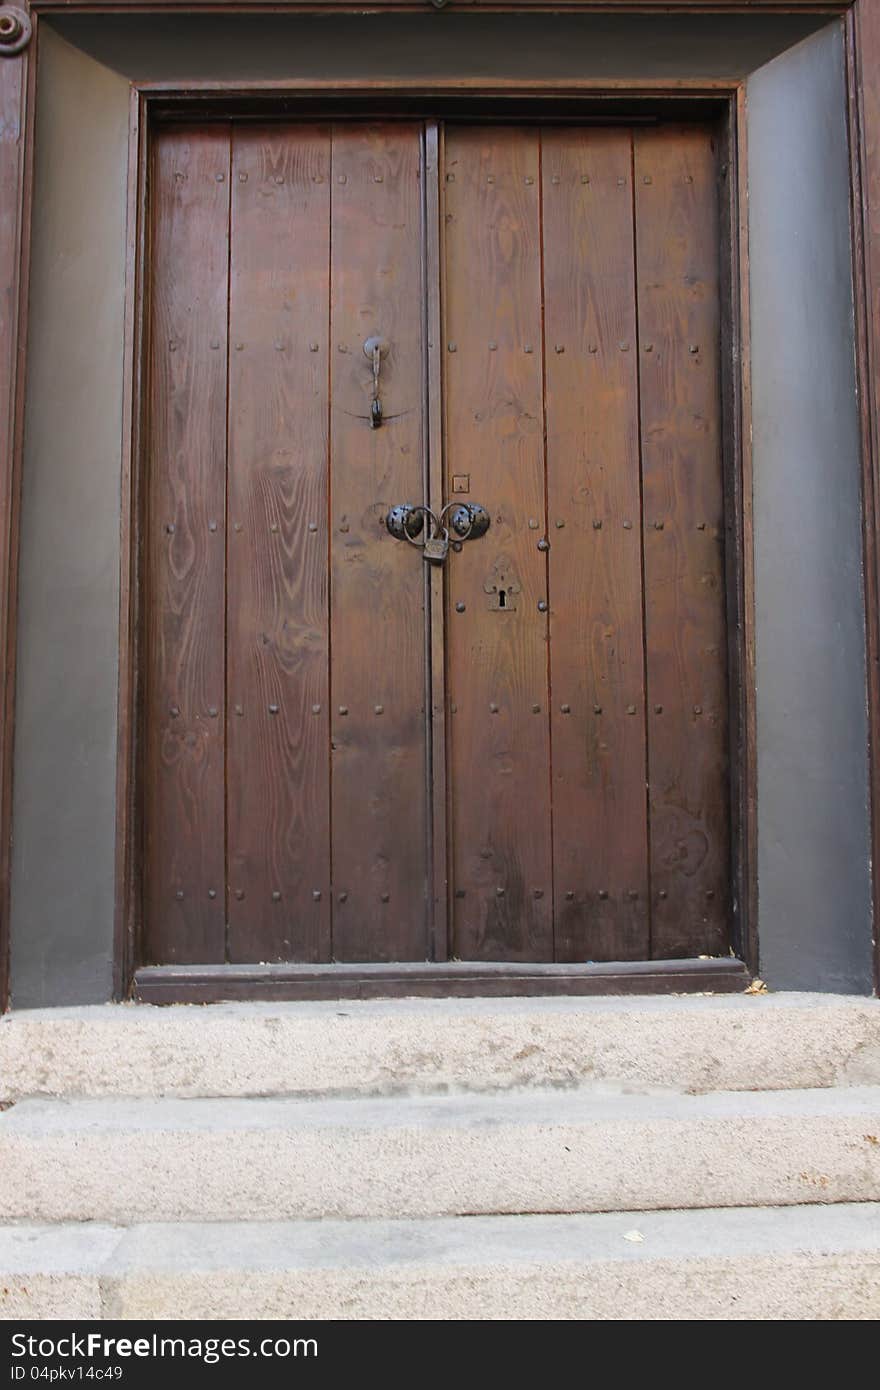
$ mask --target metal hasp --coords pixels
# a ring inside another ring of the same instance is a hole
[[[14,56],[26,47],[32,35],[32,25],[29,15],[24,11],[12,6],[0,6],[0,56]]]
[[[386,516],[386,526],[390,534],[397,539],[403,539],[422,548],[424,561],[437,564],[445,562],[450,546],[450,526],[455,537],[455,548],[459,548],[462,541],[481,538],[489,528],[490,518],[487,510],[478,504],[454,501],[446,504],[437,515],[429,507],[400,504],[390,509]]]
[[[373,377],[373,386],[369,420],[371,428],[376,429],[380,427],[383,421],[383,413],[381,401],[379,395],[379,382],[382,359],[388,355],[390,346],[387,340],[377,335],[373,335],[365,340],[363,347],[364,354],[371,360]]]

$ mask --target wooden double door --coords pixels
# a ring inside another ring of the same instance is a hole
[[[150,167],[148,391],[143,573],[142,962],[621,961],[726,952],[730,889],[725,567],[721,440],[718,175],[711,131],[699,125],[606,126],[331,122],[170,126],[156,133]],[[489,531],[451,545],[443,563],[426,562],[419,541],[392,536],[385,521],[392,507],[454,503],[485,507]]]

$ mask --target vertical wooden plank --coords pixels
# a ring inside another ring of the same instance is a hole
[[[327,459],[330,154],[329,125],[236,126],[233,136],[230,301],[227,635],[228,953],[231,962],[328,960],[330,951],[327,525]]]
[[[648,958],[649,922],[637,351],[632,194],[632,144],[629,130],[555,128],[542,132],[547,456],[549,509],[555,910],[557,959],[568,961]]]
[[[546,590],[546,555],[537,547],[546,527],[543,428],[539,142],[536,130],[448,127],[445,142],[445,227],[446,459],[449,496],[456,477],[469,477],[469,498],[491,510],[491,528],[484,538],[468,542],[448,561],[448,676],[454,896],[454,953],[461,958],[546,961],[553,957]]]
[[[652,884],[652,955],[674,957],[726,950],[729,903],[729,822],[724,533],[720,424],[720,361],[718,200],[713,138],[705,128],[681,126],[635,131],[634,148],[638,308],[640,344],[647,688],[649,714],[650,848]]]
[[[224,638],[228,237],[230,136],[228,126],[168,129],[156,137],[153,165],[153,237],[149,409],[145,737],[145,963],[216,962],[224,960]]]
[[[333,126],[331,244],[331,603],[333,955],[338,961],[424,959],[427,953],[425,663],[424,564],[417,549],[388,535],[385,514],[397,502],[422,502],[424,483],[424,334],[421,301],[422,216],[421,131],[416,123]],[[381,366],[380,393],[385,418],[381,428],[370,429],[372,369],[362,345],[372,335],[381,335],[389,345]]]
[[[431,902],[431,958],[436,961],[448,960],[449,948],[448,807],[447,740],[445,585],[445,567],[425,565],[429,612],[428,631],[430,674],[430,759],[429,780],[431,825],[431,851],[429,871]],[[443,131],[436,121],[426,123],[424,163],[424,281],[427,376],[425,429],[428,470],[428,504],[438,514],[446,501],[443,453],[443,369],[441,289],[443,206],[441,178]]]
[[[15,53],[0,54],[0,309],[3,323],[0,332],[0,589],[0,803],[0,1013],[8,1004],[10,852],[12,825],[12,780],[19,524],[20,462],[23,419],[27,267],[28,262],[35,63],[32,58],[33,48],[26,47]]]

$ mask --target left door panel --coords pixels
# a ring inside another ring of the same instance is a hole
[[[143,777],[144,855],[142,961],[149,964],[424,959],[426,854],[423,590],[417,555],[403,553],[384,528],[384,513],[396,500],[421,500],[423,489],[422,169],[420,128],[415,125],[241,124],[159,131],[151,163],[148,445],[146,473]],[[383,425],[370,429],[371,364],[361,346],[374,333],[390,344],[382,365]]]

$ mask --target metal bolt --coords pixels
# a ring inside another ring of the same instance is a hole
[[[341,523],[339,528],[340,532],[345,534],[349,532],[351,526],[346,522]]]
[[[644,346],[644,352],[648,353],[652,352],[654,347],[653,343],[646,343]]]
[[[213,339],[210,344],[211,350],[218,350],[220,346],[220,343],[218,339]]]
[[[341,903],[346,903],[348,896],[347,892],[342,892],[338,894],[338,901]]]
[[[170,712],[171,716],[175,718],[179,716],[180,711],[179,706],[171,706]]]
[[[455,181],[455,177],[454,173],[446,173],[446,182],[450,183]]]
[[[275,350],[280,352],[284,350],[284,344],[282,340],[275,340],[274,344]]]
[[[274,890],[271,895],[274,902],[280,901],[282,896],[281,892],[277,890]]]
[[[548,611],[548,603],[544,600],[540,600],[537,605],[538,611],[543,613]]]
[[[528,525],[530,529],[538,529],[539,523],[537,518],[529,518]]]
[[[276,704],[270,704],[268,707],[270,714],[274,715],[278,714],[279,710],[279,706]]]
[[[634,890],[630,890],[627,895],[630,901],[634,901],[638,899],[638,892]]]
[[[312,704],[312,712],[315,716],[321,712],[321,704]]]
[[[233,528],[236,533],[240,533],[242,530],[242,522],[235,522]]]
[[[390,894],[387,892],[383,892],[381,895],[381,901],[384,903],[388,903],[390,900]]]
[[[581,175],[581,183],[587,186],[590,182],[590,176],[586,175]]]
[[[702,714],[702,706],[698,705],[694,705],[693,709],[694,715],[698,715]]]
[[[313,897],[313,901],[317,902],[321,900],[322,895],[321,890],[313,890],[312,897]]]
[[[214,706],[209,706],[208,713],[211,718],[216,718],[218,714],[218,707]]]
[[[309,523],[308,527],[309,533],[316,533],[318,529],[318,524],[314,521]]]
[[[496,890],[496,896],[501,897],[505,896],[505,889],[502,887],[498,887]]]
[[[668,895],[666,890],[659,890],[658,896],[660,900],[667,900]]]
[[[176,890],[175,896],[178,901],[183,900],[184,894],[182,890]]]
[[[602,519],[594,519],[592,525],[593,523],[593,529],[600,530],[602,529]]]
[[[497,350],[497,342],[491,340],[488,345],[489,351],[493,351],[493,352]]]
[[[699,352],[699,346],[692,343],[689,347],[689,352],[692,356]]]
[[[632,522],[628,520],[623,522],[623,528],[628,530],[632,530]]]
[[[455,611],[459,613],[464,613],[466,610],[466,605],[463,601],[458,601],[455,605]]]
[[[489,859],[491,856],[491,852],[489,849],[485,848],[480,851],[480,857],[485,860]]]
[[[466,890],[462,889],[457,889],[455,892],[455,897],[458,899],[463,899],[466,895]]]
[[[605,900],[608,898],[608,894],[607,890],[601,889],[598,893],[599,899]]]
[[[635,705],[631,704],[627,706],[626,711],[627,715],[633,715],[636,713],[636,709]]]
[[[597,715],[602,714],[602,706],[598,704],[593,704],[593,712]]]
[[[560,177],[557,175],[553,175],[551,181],[555,185],[560,183]]]
[[[319,344],[313,341],[309,343],[309,351],[316,354],[319,350]]]
[[[174,352],[177,350],[177,343],[172,340],[169,343],[169,351]]]
[[[544,895],[544,889],[533,889],[533,895],[535,899],[542,899]]]
[[[598,345],[594,343],[590,343],[588,347],[589,354],[596,354],[598,350]]]
[[[532,712],[538,714],[541,710],[541,706],[538,704],[532,704]]]
[[[664,528],[664,521],[654,521],[654,529],[661,532]]]
[[[574,891],[568,890],[565,895],[567,901],[573,901],[575,897]]]
[[[169,534],[174,534],[176,529],[174,523],[170,523],[166,525],[166,532]]]
[[[451,702],[450,707],[450,711],[452,714],[456,714],[458,709],[456,702]]]
[[[659,715],[663,713],[663,707],[660,703],[654,706],[654,712]]]
[[[531,176],[525,176],[524,182],[528,185],[534,184],[534,178]]]
[[[496,714],[499,712],[499,706],[494,702],[490,702],[489,708],[491,713]]]
[[[239,342],[235,344],[235,350],[239,352],[244,350],[244,343]]]
[[[284,181],[283,176],[279,175],[275,175],[274,182],[278,185],[282,185]]]
[[[706,900],[712,900],[714,897],[714,890],[710,889],[705,892]]]
[[[488,184],[494,184],[495,180],[495,175],[488,175],[486,180]]]
[[[344,174],[339,174],[337,180],[337,181],[341,186],[347,183],[347,176]]]
[[[248,179],[248,174],[245,172],[240,172],[238,176],[240,182],[246,182]]]
[[[243,706],[240,704],[236,704],[234,707],[234,711],[237,716],[243,715]]]
[[[526,354],[530,354],[533,352],[533,348],[531,344],[525,344],[524,347],[524,351]]]
[[[374,713],[377,715],[381,715],[384,711],[384,707],[381,703],[374,706]]]
[[[273,533],[277,533],[279,529],[277,522],[270,525],[270,531]]]
[[[212,900],[216,899],[217,894],[215,889],[208,889],[208,898]]]
[[[564,344],[560,343],[556,344],[554,349],[557,354],[563,354],[565,350]]]
[[[652,179],[651,176],[645,176],[643,180],[644,184],[648,185],[652,183]]]
[[[384,183],[384,177],[381,173],[374,176],[374,183]]]
[[[630,343],[623,341],[619,342],[619,347],[622,352],[626,352],[629,351]]]
[[[348,716],[349,711],[347,706],[341,705],[339,708],[338,712],[340,716]]]
[[[697,529],[703,532],[706,528],[706,522],[702,522],[697,524]]]
[[[626,179],[620,176],[617,180],[617,185],[622,187],[626,185]]]
[[[537,542],[537,549],[541,552],[545,552],[549,551],[550,547],[549,541],[545,538],[543,538]]]
[[[244,890],[238,888],[235,892],[235,896],[238,901],[243,900],[245,896]]]
[[[217,532],[217,522],[212,519],[209,523],[209,532]]]
[[[563,529],[565,525],[565,521],[561,519],[558,519],[555,524],[558,529]]]
[[[560,706],[562,714],[569,714],[571,709],[570,704],[564,704]]]
[[[454,342],[448,342],[448,352],[453,353],[457,351],[457,344]]]

